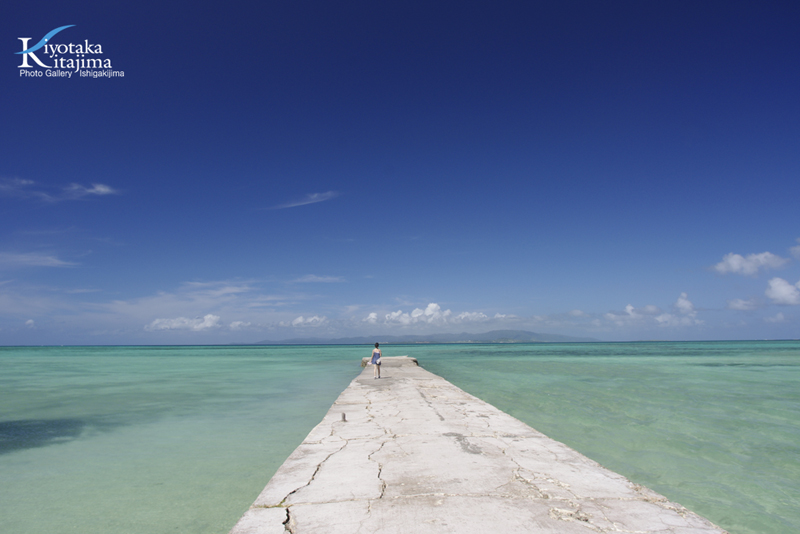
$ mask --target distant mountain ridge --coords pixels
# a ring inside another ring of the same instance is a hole
[[[470,333],[445,333],[418,335],[385,335],[350,337],[330,339],[320,338],[297,338],[280,341],[262,341],[254,344],[258,345],[343,344],[371,344],[377,342],[389,344],[467,343],[516,343],[579,342],[598,342],[599,339],[538,333],[520,330],[494,330],[482,334]]]

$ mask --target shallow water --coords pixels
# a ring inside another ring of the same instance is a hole
[[[149,347],[76,347],[72,348],[1,348],[0,353],[0,511],[4,532],[39,534],[45,532],[124,533],[227,533],[253,501],[274,472],[326,412],[339,394],[361,369],[352,348],[332,347]]]
[[[98,533],[226,533],[244,512],[282,462],[320,420],[338,395],[360,371],[359,362],[371,347],[327,346],[323,347],[138,347],[0,348],[0,513],[5,531],[17,533],[65,532]],[[800,519],[800,342],[720,342],[716,343],[672,343],[385,346],[384,356],[410,354],[432,371],[612,469],[658,491],[736,534],[778,534],[792,531]]]
[[[800,522],[800,342],[686,342],[682,343],[630,343],[450,346],[435,346],[409,350],[433,372],[617,472],[659,492],[736,534],[786,534]]]

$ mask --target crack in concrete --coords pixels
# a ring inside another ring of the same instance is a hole
[[[431,401],[430,401],[422,390],[421,386],[417,391],[426,403],[437,416],[441,421],[445,421],[445,419],[434,406]]]
[[[344,442],[340,448],[332,452],[323,459],[316,467],[310,478],[307,483],[297,488],[286,495],[278,506],[282,506],[286,501],[290,497],[294,494],[307,487],[313,482],[316,476],[324,463],[334,455],[343,450],[348,444],[348,440],[344,439]]]
[[[383,469],[383,464],[376,461],[378,469],[377,478],[382,482],[380,495],[378,499],[382,498],[384,494],[386,486],[386,482],[381,478],[381,474]],[[377,449],[368,455],[367,459],[370,461],[375,461],[372,457],[381,451],[385,445],[389,440],[384,440]],[[394,437],[392,435],[392,440]]]
[[[359,526],[356,532],[360,532],[363,526],[364,522],[368,520],[371,516],[373,503],[377,500],[383,499],[387,487],[387,483],[381,476],[383,469],[383,464],[373,459],[373,456],[381,451],[387,442],[391,439],[395,439],[397,435],[390,434],[389,430],[378,422],[377,424],[384,432],[385,439],[381,442],[379,447],[367,456],[368,461],[374,461],[378,464],[377,478],[381,481],[380,493],[377,499],[367,499],[367,512],[366,517],[359,522]]]
[[[604,530],[591,522],[591,516],[585,513],[578,508],[577,510],[570,510],[553,507],[549,509],[549,516],[554,519],[564,521],[578,522],[588,528],[597,532],[604,532]]]
[[[512,480],[507,484],[511,484],[516,481],[522,484],[534,493],[533,497],[543,499],[549,499],[549,495],[545,494],[539,487],[530,480],[523,476],[520,472],[522,468],[517,468],[513,472]]]
[[[286,532],[290,534],[295,534],[295,528],[294,530],[295,525],[293,523],[290,510],[290,507],[286,507],[286,518],[283,523]]]

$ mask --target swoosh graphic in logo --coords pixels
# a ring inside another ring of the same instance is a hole
[[[45,45],[48,40],[61,31],[67,28],[75,26],[76,25],[67,25],[55,29],[46,34],[35,46],[24,51],[16,52],[16,54],[27,54],[35,51],[41,48]]]

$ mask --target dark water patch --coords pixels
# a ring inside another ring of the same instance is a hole
[[[62,443],[78,438],[87,425],[86,421],[79,419],[53,419],[49,420],[21,420],[0,422],[0,455],[18,450],[37,447],[41,447],[53,444]]]

